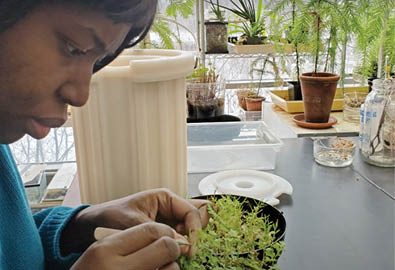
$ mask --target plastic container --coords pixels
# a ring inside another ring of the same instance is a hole
[[[360,110],[361,106],[365,101],[367,94],[368,93],[356,92],[350,92],[344,94],[343,116],[344,120],[349,122],[360,123]]]
[[[247,111],[240,107],[240,118],[244,121],[260,121],[262,118],[262,111]]]
[[[315,161],[320,164],[325,166],[332,167],[344,167],[348,166],[352,164],[355,153],[355,149],[356,147],[354,142],[350,140],[336,137],[337,138],[316,138],[313,145],[314,155]]]
[[[187,125],[187,136],[188,140],[187,155],[187,169],[188,173],[213,172],[232,169],[244,169],[271,170],[275,168],[276,156],[282,145],[282,141],[272,133],[264,122],[260,121],[252,121],[250,122],[236,122],[214,123],[196,123]]]
[[[224,114],[224,104],[225,82],[221,80],[214,83],[206,83],[194,82],[191,80],[189,80],[186,86],[187,96],[188,118],[193,120],[208,119],[214,117],[219,116]]]

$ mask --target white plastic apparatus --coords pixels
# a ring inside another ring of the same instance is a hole
[[[182,196],[186,196],[186,151],[187,147],[186,130],[186,111],[185,76],[192,73],[194,65],[194,54],[189,52],[172,50],[127,50],[110,64],[93,76],[90,88],[90,98],[86,105],[80,108],[73,108],[72,113],[81,197],[83,203],[98,203],[126,196],[133,193],[152,188],[165,187]]]

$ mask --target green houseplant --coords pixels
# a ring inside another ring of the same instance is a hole
[[[222,6],[223,8],[228,10],[245,21],[241,21],[241,25],[237,24],[231,24],[236,29],[231,33],[242,33],[242,38],[241,42],[245,44],[263,44],[266,38],[265,31],[265,22],[264,9],[262,0],[258,0],[258,5],[259,6],[255,7],[255,1],[251,0],[238,0],[238,2],[230,0],[232,7],[228,7]]]
[[[254,73],[258,73],[259,78],[257,87],[253,87],[252,85],[248,88],[237,91],[237,95],[240,107],[241,107],[246,111],[261,111],[262,107],[262,102],[266,98],[259,93],[262,88],[262,79],[264,74],[273,74],[275,78],[274,86],[282,86],[284,82],[280,75],[280,67],[277,65],[276,58],[273,54],[268,54],[259,56],[253,60],[251,64],[250,71],[251,77],[253,77]],[[273,70],[268,70],[269,65]]]
[[[356,47],[360,61],[354,71],[355,77],[363,82],[367,79],[371,82],[374,78],[383,77],[385,70],[384,65],[386,61],[389,68],[387,71],[388,75],[395,72],[392,67],[395,67],[395,38],[395,3],[390,0],[375,0],[371,1],[365,0],[360,0],[360,4],[358,10],[359,29],[356,33],[357,46]]]
[[[224,96],[225,84],[219,77],[211,63],[206,66],[201,65],[197,67],[191,75],[187,76],[187,87],[186,85],[187,93],[188,119],[193,120],[206,120],[213,117],[223,115],[224,111]]]
[[[240,38],[234,43],[229,43],[230,49],[236,53],[271,53],[275,50],[272,44],[267,40],[269,40],[266,34],[266,14],[264,9],[263,0],[258,0],[257,5],[256,5],[254,0],[230,0],[231,7],[220,5],[223,9],[229,10],[228,11],[241,21],[229,24],[229,28],[231,28],[228,32],[230,35],[235,34],[241,34]]]
[[[296,79],[288,82],[293,85],[292,93],[289,93],[289,97],[293,100],[302,100],[302,95],[300,83],[301,65],[303,64],[303,60],[301,56],[302,52],[310,51],[312,49],[308,45],[308,29],[307,24],[303,24],[297,21],[301,14],[304,7],[304,2],[300,0],[280,0],[282,1],[275,2],[275,4],[272,8],[271,15],[275,16],[276,20],[271,23],[277,25],[283,25],[285,36],[286,42],[291,45],[291,51],[295,51],[295,69],[294,74],[296,75]],[[279,13],[282,16],[278,16]]]
[[[163,14],[158,13],[155,19],[150,31],[144,40],[138,45],[142,48],[155,48],[174,49],[175,45],[174,40],[182,50],[182,44],[179,24],[175,24],[176,31],[172,31],[169,26],[170,21],[165,18],[170,18],[175,21],[180,17],[185,19],[192,15],[194,7],[195,1],[193,0],[180,1],[176,0],[165,0],[166,7]],[[155,41],[151,38],[152,34],[158,36],[159,40],[155,40]]]
[[[214,1],[210,0],[209,1],[210,10],[215,17],[214,20],[210,19],[205,21],[206,35],[206,53],[228,53],[227,44],[227,22],[225,22],[224,11],[219,4],[219,0]]]
[[[311,45],[314,68],[313,72],[304,73],[300,75],[300,80],[301,84],[304,108],[304,117],[306,122],[323,123],[328,122],[329,117],[338,82],[340,78],[337,74],[326,72],[318,72],[321,54],[320,52],[326,48],[330,48],[333,44],[331,39],[323,39],[325,33],[331,37],[332,26],[335,20],[341,14],[337,7],[336,3],[325,0],[310,0],[303,4],[300,15],[296,20],[294,27],[291,31],[291,34],[295,39],[301,36],[306,37]],[[306,29],[310,30],[306,33]]]
[[[300,74],[303,72],[301,67],[306,57],[302,57],[307,53],[312,55],[314,59],[314,68],[317,73],[317,65],[321,65],[322,71],[334,73],[336,68],[338,54],[341,53],[340,70],[340,84],[344,86],[345,71],[347,50],[347,45],[358,30],[359,26],[357,16],[360,5],[359,0],[329,1],[312,1],[290,0],[283,0],[276,3],[272,10],[272,13],[282,13],[281,21],[275,22],[278,24],[284,24],[285,29],[287,27],[286,36],[287,41],[292,44],[295,52],[296,74],[297,81],[291,82],[295,87],[295,100],[301,99],[301,92],[297,91],[300,87]]]
[[[217,269],[215,270],[241,269],[245,270],[256,269],[278,269],[276,263],[284,248],[284,243],[281,239],[285,232],[285,221],[278,211],[262,202],[240,197],[229,195],[225,196],[217,194],[215,198],[209,199],[213,201],[213,205],[207,208],[211,217],[208,224],[204,230],[198,231],[198,246],[197,251],[191,258],[181,257],[179,263],[181,269],[196,270]]]

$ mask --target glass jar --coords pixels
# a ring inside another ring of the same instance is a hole
[[[366,98],[365,103],[361,111],[360,143],[362,155],[365,161],[376,166],[387,167],[395,167],[395,79],[378,79],[373,81],[373,86],[371,91]]]

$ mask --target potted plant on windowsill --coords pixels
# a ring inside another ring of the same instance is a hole
[[[228,25],[234,29],[229,30],[229,34],[241,33],[241,37],[234,43],[229,43],[229,48],[231,52],[236,53],[274,53],[274,46],[269,42],[265,32],[266,26],[263,2],[262,0],[258,0],[258,5],[255,6],[255,0],[230,0],[232,6],[230,7],[219,5],[222,8],[229,11],[242,21],[241,22]]]
[[[193,120],[207,119],[222,115],[224,114],[224,98],[225,84],[219,77],[211,63],[209,63],[207,68],[201,65],[195,69],[193,73],[187,77],[186,96],[187,94],[188,119]]]
[[[220,6],[218,0],[214,4],[213,0],[208,1],[211,13],[214,15],[214,19],[210,19],[205,21],[205,25],[206,33],[205,31],[206,39],[206,53],[228,53],[227,42],[227,22],[225,22],[224,14],[224,10]]]
[[[259,93],[251,93],[245,98],[246,102],[246,105],[247,111],[261,111],[262,107],[262,101],[266,100],[265,99],[265,97],[259,95]]]
[[[329,58],[334,59],[337,48],[337,43],[338,33],[334,32],[342,17],[345,14],[342,9],[332,2],[320,0],[311,0],[301,4],[301,11],[298,17],[295,21],[294,27],[291,31],[291,36],[297,40],[307,40],[311,46],[312,50],[311,54],[314,60],[314,68],[313,72],[304,73],[299,76],[302,92],[304,108],[304,120],[307,122],[320,123],[324,123],[328,122],[338,83],[340,76],[331,72],[327,72]],[[319,72],[319,68],[321,57],[321,51],[327,56],[324,60],[324,72]]]
[[[321,40],[322,28],[322,16],[317,10],[319,6],[315,8],[312,14],[314,17],[314,27],[315,37],[313,45],[314,49],[314,72],[304,73],[300,75],[301,84],[304,109],[304,118],[306,122],[320,123],[324,123],[328,122],[334,97],[336,92],[337,84],[340,78],[337,74],[325,72],[318,72],[319,54],[319,45]],[[312,0],[318,2],[320,5],[320,1]]]
[[[285,34],[288,41],[293,45],[295,52],[296,80],[290,83],[294,84],[295,93],[295,100],[301,99],[301,92],[297,91],[302,71],[302,64],[305,59],[303,55],[316,55],[317,49],[321,52],[320,61],[316,61],[320,66],[321,71],[333,73],[339,66],[340,74],[339,86],[336,93],[336,98],[342,99],[343,92],[355,91],[359,91],[363,92],[367,91],[367,87],[363,85],[358,86],[354,85],[345,87],[345,71],[347,51],[347,45],[353,35],[357,35],[362,30],[359,26],[361,18],[357,18],[361,12],[360,3],[365,2],[369,6],[371,1],[343,1],[336,3],[332,1],[312,0],[308,1],[294,0],[283,0],[276,2],[271,13],[280,13],[276,22],[278,24],[283,23],[288,30]],[[320,19],[320,43],[317,42],[317,15]],[[339,61],[340,58],[340,65],[336,66]]]
[[[237,94],[239,105],[243,110],[247,111],[246,98],[250,95],[255,93],[250,89],[240,89],[242,90],[238,90],[236,94]]]

